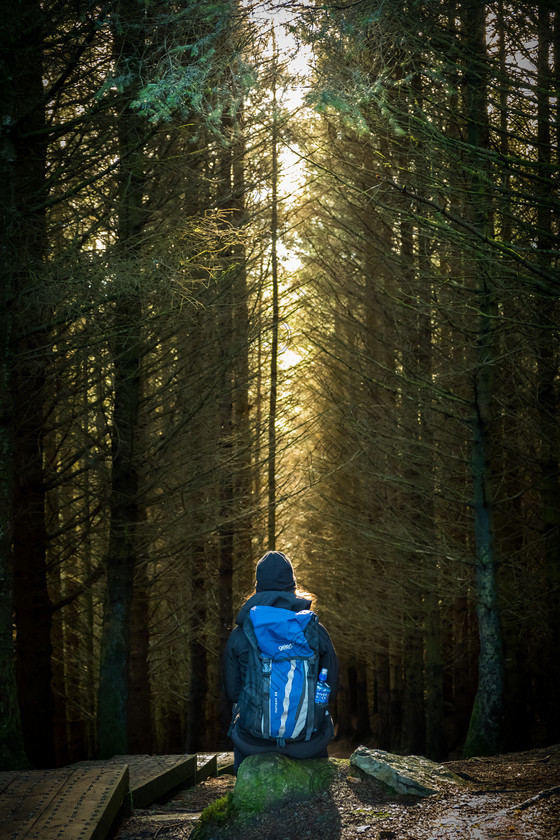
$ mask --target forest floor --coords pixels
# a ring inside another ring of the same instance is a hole
[[[560,840],[560,745],[548,748],[481,758],[445,762],[445,766],[467,779],[466,787],[422,798],[390,794],[382,784],[361,774],[342,760],[338,761],[338,773],[329,791],[308,802],[280,809],[260,816],[244,829],[239,840],[300,840],[305,837],[323,840],[349,840],[354,837],[369,840],[511,840]],[[114,840],[188,840],[201,811],[209,804],[232,790],[235,780],[229,775],[209,779],[193,788],[179,791],[167,802],[133,814],[115,833]]]

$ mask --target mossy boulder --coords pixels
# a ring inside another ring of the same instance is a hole
[[[296,760],[274,753],[267,753],[248,757],[240,765],[232,798],[234,806],[242,813],[256,813],[279,807],[289,803],[308,799],[321,792],[328,789],[336,772],[336,767],[327,759]]]
[[[239,837],[244,825],[257,815],[269,812],[288,804],[307,800],[324,791],[328,790],[337,772],[336,764],[328,759],[295,760],[275,753],[266,753],[247,757],[240,766],[233,792],[209,806],[202,814],[191,836],[191,840],[204,840]]]

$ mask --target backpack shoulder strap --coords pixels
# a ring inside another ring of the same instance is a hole
[[[305,740],[311,739],[315,724],[315,694],[318,677],[319,649],[318,630],[319,623],[317,614],[312,612],[312,617],[307,624],[304,631],[308,643],[314,654],[308,665],[308,696],[309,698]]]
[[[252,623],[248,615],[240,626],[249,643],[248,658],[243,685],[235,715],[235,719],[253,736],[261,737],[269,726],[269,711],[266,699],[269,694],[272,664],[270,659],[266,659],[261,652]]]

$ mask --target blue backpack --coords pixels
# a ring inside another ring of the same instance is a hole
[[[252,646],[235,717],[245,731],[259,738],[274,740],[280,745],[288,741],[309,740],[317,724],[316,716],[321,712],[315,708],[315,693],[318,671],[318,617],[313,611],[305,610],[299,612],[268,606],[254,606],[243,624],[243,629]]]

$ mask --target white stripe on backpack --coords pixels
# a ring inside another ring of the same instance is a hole
[[[292,737],[296,737],[305,729],[307,722],[307,718],[309,698],[308,693],[309,684],[308,679],[309,665],[308,661],[303,661],[303,677],[304,681],[303,688],[303,701],[300,708],[298,717],[295,722]]]
[[[290,660],[290,669],[287,678],[283,701],[283,709],[280,722],[279,731],[279,737],[284,737],[286,726],[289,707],[290,697],[296,665],[296,660]]]

